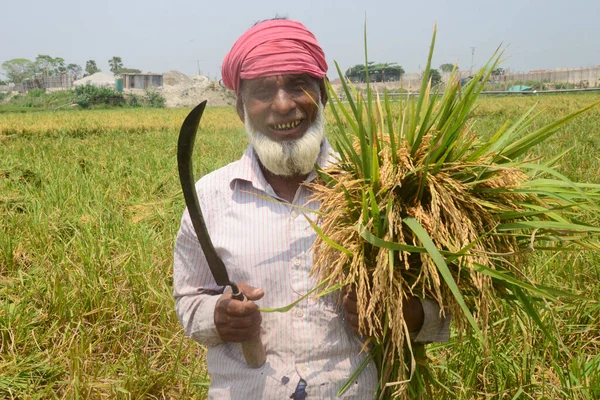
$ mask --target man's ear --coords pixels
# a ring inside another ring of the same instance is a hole
[[[323,105],[324,106],[325,106],[328,100],[327,92],[326,87],[325,80],[329,79],[325,76],[322,80],[319,81],[319,86],[321,97],[321,101]]]
[[[245,122],[245,114],[244,110],[242,97],[241,93],[239,93],[236,98],[236,110],[239,117],[242,122]]]

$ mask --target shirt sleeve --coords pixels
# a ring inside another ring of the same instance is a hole
[[[411,339],[415,342],[419,343],[440,342],[446,342],[449,340],[450,332],[451,313],[446,309],[444,315],[441,314],[441,309],[438,303],[434,300],[427,298],[424,299],[420,299],[424,313],[424,320],[420,331],[414,334],[411,333]]]
[[[214,322],[214,312],[216,304],[223,291],[223,287],[217,286],[211,273],[193,228],[187,209],[184,213],[176,241],[174,250],[173,291],[176,313],[187,335],[197,342],[207,346],[212,346],[222,343]]]

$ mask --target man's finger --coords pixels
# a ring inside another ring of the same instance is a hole
[[[237,317],[242,317],[250,315],[258,311],[258,306],[254,303],[250,301],[243,301],[232,299],[228,299],[223,301],[221,305],[228,316]]]
[[[257,288],[243,282],[239,282],[241,283],[237,283],[238,288],[242,291],[249,301],[256,301],[261,299],[264,295],[264,290],[261,288]]]

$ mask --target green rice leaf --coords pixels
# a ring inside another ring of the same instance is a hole
[[[373,360],[373,356],[370,352],[361,363],[357,369],[355,370],[338,391],[336,396],[342,397],[345,393],[352,385],[364,370]]]
[[[368,231],[363,225],[357,224],[356,229],[360,236],[366,241],[372,245],[377,247],[384,248],[391,250],[409,252],[414,252],[423,253],[427,251],[425,248],[421,247],[414,246],[393,242],[386,241],[377,237]]]
[[[501,153],[502,156],[512,160],[524,154],[532,147],[542,142],[555,133],[556,133],[559,128],[579,115],[591,109],[600,105],[600,100],[571,114],[562,118],[555,122],[541,128],[529,134],[506,147]]]
[[[342,246],[336,243],[324,234],[323,232],[318,225],[313,222],[309,217],[304,214],[303,214],[306,219],[317,234],[322,240],[330,246],[340,251],[349,256],[351,256],[354,254],[352,252],[346,249]]]
[[[525,282],[515,277],[508,271],[500,269],[497,266],[496,269],[491,268],[478,263],[473,263],[474,269],[478,272],[480,272],[489,276],[496,280],[502,281],[510,285],[516,286],[536,295],[546,299],[555,300],[559,297],[575,299],[585,299],[585,296],[548,286],[536,284],[536,285]]]
[[[388,133],[390,141],[390,148],[392,156],[392,160],[395,166],[398,162],[396,136],[394,132],[393,124],[393,120],[389,98],[387,88],[384,92],[384,99],[386,115],[386,120],[388,124]]]
[[[484,343],[483,335],[470,311],[467,306],[461,293],[445,261],[428,234],[418,221],[413,218],[406,218],[403,221],[415,234],[421,241],[427,251],[434,261],[439,271],[442,276],[470,324],[481,344]]]
[[[564,223],[552,221],[519,221],[521,222],[516,222],[501,224],[497,226],[498,231],[511,230],[536,229],[540,229],[556,231],[579,232],[600,232],[600,228],[593,226],[571,223]]]
[[[372,189],[368,188],[369,201],[370,205],[370,213],[373,220],[373,223],[377,236],[382,236],[384,232],[383,226],[383,222],[381,217],[378,204],[374,193]]]
[[[536,309],[533,304],[528,297],[523,292],[518,286],[509,287],[521,304],[529,317],[538,325],[548,340],[555,342],[555,339],[541,319]]]
[[[316,292],[327,284],[328,280],[323,280],[314,288],[305,294],[300,297],[295,301],[287,305],[282,307],[268,308],[259,308],[260,312],[270,313],[275,312],[283,313],[287,312],[309,296]],[[336,286],[336,290],[340,290],[338,286]],[[328,293],[331,291],[329,289]]]
[[[409,146],[411,146],[413,155],[416,150],[414,145],[416,138],[412,135],[416,130],[417,124],[420,120],[420,115],[422,106],[425,99],[429,100],[429,97],[424,95],[426,93],[429,82],[431,68],[431,64],[435,43],[437,28],[434,24],[434,30],[429,51],[428,59],[423,74],[423,78],[421,83],[420,94],[417,101],[416,107],[412,116],[407,138]]]

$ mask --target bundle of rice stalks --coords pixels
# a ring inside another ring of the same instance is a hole
[[[368,86],[365,95],[347,83],[343,84],[347,105],[329,88],[331,110],[337,122],[337,135],[333,141],[340,161],[319,173],[320,181],[312,186],[322,211],[316,246],[315,274],[332,289],[355,284],[359,307],[360,331],[367,339],[370,355],[364,363],[376,361],[380,372],[379,398],[417,396],[424,380],[416,371],[415,354],[424,350],[411,343],[403,314],[403,301],[413,295],[435,299],[445,313],[451,312],[454,326],[460,333],[477,339],[484,351],[488,314],[496,302],[503,300],[517,302],[549,336],[531,300],[539,297],[554,299],[567,293],[530,282],[519,269],[529,252],[570,250],[574,248],[599,249],[597,244],[600,185],[574,183],[552,168],[558,158],[543,161],[530,155],[529,151],[554,133],[565,123],[598,104],[593,104],[546,127],[531,129],[536,116],[534,107],[512,124],[507,123],[485,141],[479,140],[470,129],[470,113],[479,94],[502,57],[496,53],[485,67],[466,85],[462,87],[456,69],[451,75],[441,96],[432,89],[430,80],[424,79],[418,97],[401,103],[399,112],[394,114],[386,92],[383,101]],[[435,38],[434,32],[424,77],[429,76]],[[580,221],[584,215],[591,223]]]

